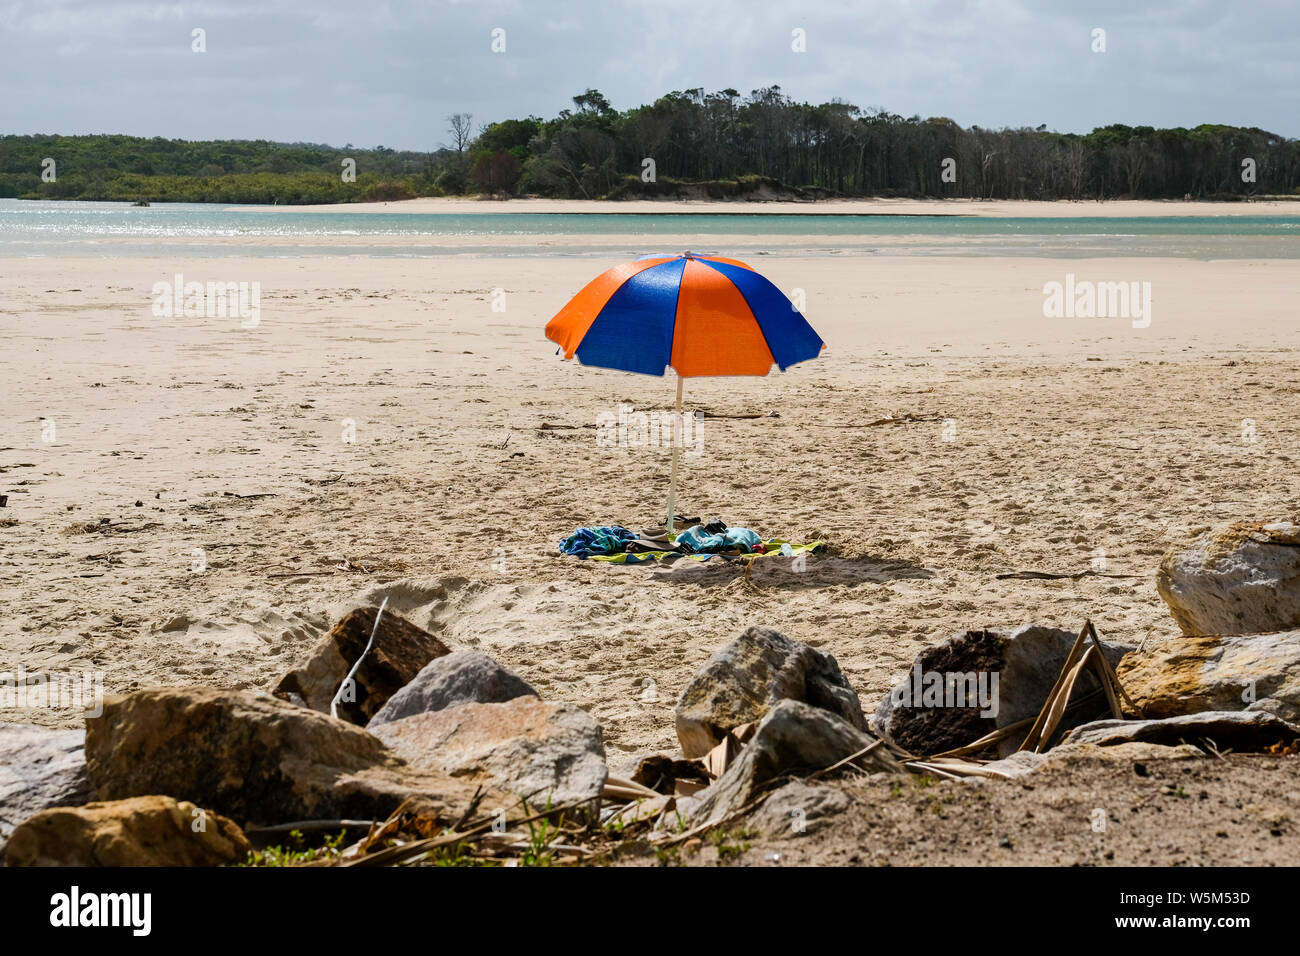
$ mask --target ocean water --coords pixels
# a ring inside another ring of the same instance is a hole
[[[1300,209],[1296,216],[1133,217],[989,218],[963,215],[747,214],[523,213],[504,214],[312,212],[205,204],[161,204],[143,208],[120,203],[0,200],[0,257],[51,256],[317,256],[576,255],[639,254],[677,248],[655,237],[690,238],[693,252],[744,250],[751,254],[1047,256],[1051,257],[1160,256],[1187,258],[1300,258]]]

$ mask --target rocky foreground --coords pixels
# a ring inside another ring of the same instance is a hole
[[[455,649],[389,611],[361,607],[342,617],[312,654],[268,691],[164,686],[108,699],[82,732],[0,724],[0,832],[6,865],[222,865],[278,861],[330,865],[421,863],[935,863],[1259,864],[1295,862],[1296,838],[1292,812],[1300,782],[1300,527],[1277,522],[1239,524],[1207,533],[1162,561],[1157,584],[1181,632],[1133,647],[1105,642],[1088,623],[1079,633],[1041,625],[967,631],[918,655],[911,673],[867,714],[834,657],[768,628],[751,627],[714,655],[683,691],[675,708],[679,754],[644,753],[609,771],[600,724],[575,704],[544,700],[527,682],[478,650]]]

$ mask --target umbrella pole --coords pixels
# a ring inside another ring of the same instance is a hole
[[[672,459],[670,483],[668,500],[666,529],[669,534],[674,533],[674,522],[676,506],[676,486],[679,463],[681,441],[684,440],[684,422],[682,418],[682,411],[684,380],[680,373],[677,378],[676,415],[672,432]]]

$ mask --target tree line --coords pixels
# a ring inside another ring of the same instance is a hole
[[[743,96],[734,89],[673,91],[650,104],[618,112],[598,90],[586,90],[554,118],[507,119],[474,129],[469,113],[447,117],[453,146],[425,152],[252,141],[193,142],[120,136],[0,136],[0,197],[280,203],[339,202],[471,194],[586,198],[690,195],[743,196],[770,185],[800,196],[1020,199],[1239,199],[1261,195],[1300,195],[1300,142],[1261,129],[1208,124],[1189,129],[1112,124],[1082,135],[1037,128],[1002,129],[964,128],[946,117],[905,117],[836,100],[819,105],[796,102],[774,85]],[[43,175],[46,160],[55,160],[56,175]]]

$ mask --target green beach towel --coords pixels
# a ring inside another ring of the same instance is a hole
[[[782,556],[782,546],[789,544],[791,552],[788,557],[802,554],[819,553],[825,549],[824,542],[796,543],[774,538],[764,541],[765,552],[761,554],[731,555],[716,553],[683,554],[670,551],[647,551],[639,553],[621,553],[609,555],[590,555],[587,560],[624,564],[636,564],[654,561],[673,562],[679,560],[690,560],[701,562],[714,558],[733,560],[739,557],[755,560]]]

